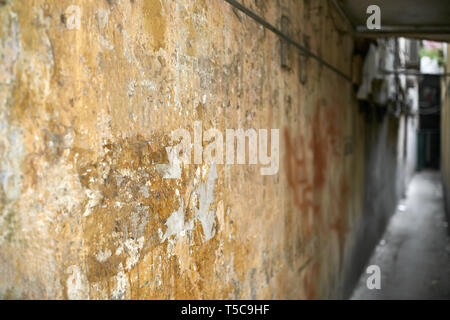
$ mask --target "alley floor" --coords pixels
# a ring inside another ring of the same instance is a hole
[[[373,254],[368,264],[380,266],[381,276],[381,289],[368,289],[366,283],[370,274],[363,273],[351,299],[450,299],[450,239],[448,235],[448,225],[445,214],[440,173],[435,171],[423,171],[415,175],[409,186],[406,199],[401,202],[392,218],[384,235]]]

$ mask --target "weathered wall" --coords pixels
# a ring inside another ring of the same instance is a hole
[[[441,117],[441,171],[443,182],[444,195],[446,206],[447,218],[450,222],[450,79],[447,77],[441,77],[441,104],[442,102]],[[450,69],[450,48],[447,43],[446,50],[446,64],[445,69],[448,73]]]
[[[363,77],[372,77],[372,96],[360,101],[360,105],[364,114],[365,127],[364,138],[365,153],[364,198],[364,206],[357,224],[351,234],[351,246],[345,256],[345,263],[343,279],[343,297],[351,296],[354,285],[364,271],[368,260],[383,234],[391,216],[395,211],[399,200],[403,197],[410,182],[416,170],[417,154],[418,106],[418,83],[417,78],[404,75],[383,75],[380,71],[375,75],[363,72]],[[377,46],[378,56],[375,62],[377,66],[372,69],[385,70],[392,70],[400,65],[405,66],[409,58],[406,54],[410,40],[402,38],[377,39]],[[358,40],[356,46],[358,53],[364,46]],[[370,61],[369,52],[364,61]],[[399,46],[399,50],[396,49],[396,42]],[[398,59],[398,65],[394,62]],[[363,274],[364,280],[367,275]]]
[[[398,121],[395,117],[386,115],[381,117],[376,114],[376,109],[372,107],[366,110],[367,114],[365,132],[365,153],[366,157],[365,166],[364,193],[364,206],[362,212],[362,218],[359,219],[354,232],[354,236],[353,247],[350,254],[347,258],[345,278],[346,279],[344,291],[346,296],[350,296],[353,286],[358,279],[365,265],[378,241],[383,233],[391,215],[394,211],[398,196],[396,190],[395,178],[398,174],[397,170],[396,153],[396,143],[398,136]]]
[[[28,1],[0,0],[0,153],[0,296],[7,298],[123,298],[131,299],[186,298],[323,298],[342,296],[344,259],[354,248],[357,228],[364,216],[364,185],[367,124],[358,109],[352,85],[313,60],[307,61],[307,84],[299,82],[298,58],[292,49],[291,70],[280,68],[280,39],[222,1],[160,0],[58,1]],[[188,165],[183,167],[181,179],[164,179],[155,164],[167,162],[166,146],[171,146],[170,131],[181,128],[193,131],[194,121],[201,121],[204,129],[251,128],[280,128],[280,169],[277,175],[262,176],[256,165]],[[327,1],[247,1],[243,2],[278,27],[282,13],[290,18],[292,36],[300,42],[309,41],[311,50],[344,72],[350,75],[353,44],[344,22]],[[71,4],[81,7],[81,24],[77,27],[67,9]],[[391,197],[384,185],[380,185],[384,196]],[[345,269],[353,264],[348,257]]]
[[[365,134],[365,167],[364,190],[364,206],[359,219],[351,235],[351,246],[345,257],[343,297],[350,297],[354,286],[365,269],[367,262],[376,246],[383,235],[390,218],[395,211],[399,200],[403,197],[413,172],[416,168],[411,169],[412,158],[416,158],[416,149],[414,145],[416,130],[413,123],[407,125],[410,136],[407,140],[408,144],[408,152],[406,157],[402,154],[404,139],[403,133],[405,116],[397,117],[391,114],[386,114],[382,116],[376,115],[376,110],[372,108],[367,111]]]

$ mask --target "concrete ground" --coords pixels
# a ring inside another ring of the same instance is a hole
[[[450,238],[448,234],[448,224],[445,217],[442,187],[439,172],[431,171],[423,171],[415,175],[408,189],[407,196],[399,205],[395,214],[392,218],[384,235],[372,256],[368,265],[379,265],[381,272],[381,289],[368,290],[366,282],[370,274],[363,273],[351,299],[450,299]]]

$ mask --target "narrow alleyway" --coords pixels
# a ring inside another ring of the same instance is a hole
[[[450,243],[447,231],[447,222],[445,216],[440,173],[435,171],[423,171],[415,175],[409,187],[406,200],[399,205],[396,213],[392,218],[384,236],[372,256],[368,265],[379,265],[381,272],[381,289],[375,289],[369,290],[366,285],[366,280],[371,275],[363,273],[351,299],[450,299]]]

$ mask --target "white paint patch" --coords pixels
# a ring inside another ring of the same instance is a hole
[[[203,241],[207,241],[214,237],[216,231],[215,228],[215,214],[214,210],[209,210],[214,201],[214,194],[215,184],[218,177],[216,164],[212,163],[209,170],[206,182],[200,184],[192,195],[192,200],[199,203],[199,208],[195,208],[196,212],[195,218],[201,223],[203,230]],[[174,235],[177,237],[184,236],[186,231],[194,229],[194,221],[185,222],[185,217],[183,209],[184,203],[185,202],[181,201],[180,207],[170,215],[165,224],[167,228],[166,231],[162,237],[162,242],[166,241],[169,238]],[[219,205],[223,213],[223,203]],[[197,174],[201,173],[197,170]]]
[[[142,235],[141,237],[135,240],[136,239],[127,239],[124,244],[126,249],[129,256],[126,260],[126,269],[129,270],[138,262],[140,255],[140,250],[142,249],[144,242],[144,238]]]
[[[18,26],[17,16],[11,13],[7,18],[7,10],[3,10],[0,17],[4,23],[2,23],[3,30],[2,30],[2,41],[0,41],[0,52],[2,53],[0,67],[0,84],[8,85],[12,83],[15,78],[14,70],[13,69],[16,62],[19,56],[21,49],[21,43],[20,45]]]
[[[89,299],[89,287],[87,279],[85,275],[81,271],[79,267],[75,265],[67,267],[66,273],[70,274],[66,281],[67,287],[67,291],[68,299],[73,300],[85,300]]]
[[[112,253],[108,248],[107,250],[103,251],[101,250],[97,253],[96,257],[97,261],[98,261],[102,263],[104,262],[111,257]]]
[[[0,187],[6,195],[5,204],[16,199],[20,196],[21,192],[21,168],[20,168],[24,155],[23,135],[19,127],[9,125],[9,122],[0,119]]]
[[[140,82],[140,84],[141,86],[147,89],[152,91],[156,91],[157,90],[157,86],[155,82],[147,79],[145,79]]]
[[[173,212],[167,220],[165,224],[167,228],[165,233],[162,239],[162,242],[166,241],[170,237],[174,235],[179,236],[184,236],[187,230],[193,230],[193,221],[188,221],[190,222],[185,223],[185,217],[183,209],[184,203],[182,201],[178,210]]]
[[[85,192],[87,197],[89,199],[84,212],[83,216],[87,217],[88,216],[90,215],[93,208],[99,204],[101,199],[102,199],[102,195],[100,191],[98,190],[93,190],[87,189]]]
[[[134,95],[137,84],[138,83],[134,80],[133,80],[129,82],[128,85],[127,95],[130,97]]]
[[[95,13],[95,15],[98,25],[100,29],[104,29],[107,26],[109,18],[110,11],[108,10],[98,9]]]
[[[102,145],[106,144],[107,140],[112,140],[113,138],[111,127],[112,118],[111,117],[104,109],[101,109],[101,110],[97,115],[96,127],[99,138],[99,144]],[[99,153],[102,156],[109,151],[107,150],[109,149],[102,148],[100,148]]]
[[[145,185],[140,188],[140,192],[144,198],[149,198],[150,196],[150,191],[149,186]]]
[[[169,163],[170,164],[157,164],[156,167],[157,171],[161,174],[163,178],[168,179],[181,179],[181,161],[178,156],[178,150],[176,146],[174,147],[166,147],[166,151],[168,155]]]
[[[200,184],[197,190],[199,197],[199,209],[196,209],[196,215],[202,225],[204,234],[204,241],[208,241],[215,235],[215,231],[214,227],[215,223],[215,215],[214,210],[210,210],[210,206],[214,201],[214,192],[216,179],[218,178],[216,164],[212,163],[209,171],[206,183]]]
[[[126,292],[127,288],[127,278],[123,268],[123,266],[121,262],[119,265],[119,271],[116,276],[115,279],[115,283],[116,281],[115,287],[112,292],[112,295],[113,299],[125,299]]]
[[[107,39],[100,35],[98,35],[98,42],[100,43],[101,47],[107,50],[112,50],[114,49],[114,45]]]

